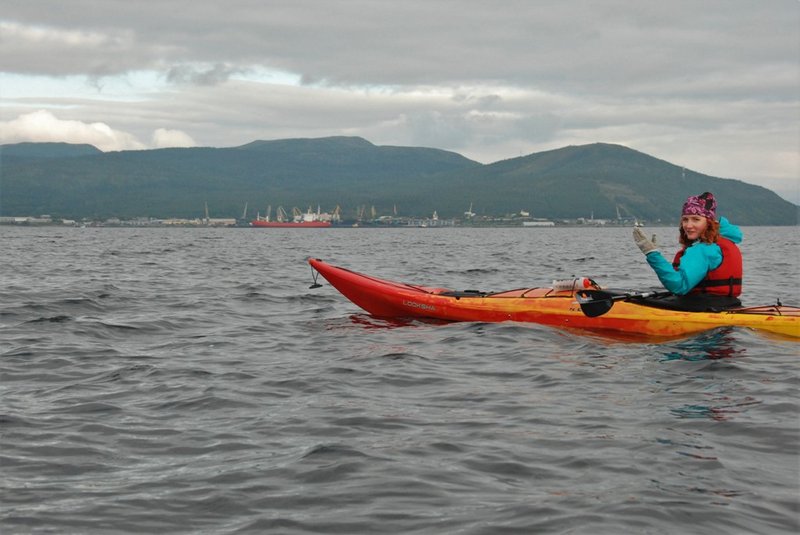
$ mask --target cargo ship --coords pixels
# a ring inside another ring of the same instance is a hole
[[[275,221],[270,219],[271,206],[263,218],[257,215],[255,219],[250,222],[250,227],[263,228],[326,228],[332,226],[332,220],[338,218],[339,207],[333,215],[321,213],[319,207],[317,212],[313,212],[310,207],[306,213],[302,213],[296,208],[293,209],[293,217],[290,219],[282,207],[278,207]]]
[[[254,220],[250,223],[252,227],[292,228],[298,227],[307,228],[322,228],[331,227],[332,223],[328,221],[301,221],[297,222],[293,221],[276,221]]]

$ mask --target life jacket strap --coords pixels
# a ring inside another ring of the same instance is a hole
[[[694,288],[703,289],[713,287],[721,287],[725,286],[729,287],[729,295],[733,297],[733,290],[734,286],[742,286],[742,279],[740,278],[729,277],[728,279],[716,280],[704,280],[697,284]]]

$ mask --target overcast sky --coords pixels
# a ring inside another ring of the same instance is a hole
[[[176,146],[236,146],[258,139],[359,135],[378,145],[424,146],[451,150],[485,163],[570,145],[598,142],[618,143],[696,171],[765,186],[800,204],[800,1],[796,0],[334,0],[163,0],[147,2],[109,0],[3,0],[0,22],[0,142],[61,141],[92,144],[105,151]]]

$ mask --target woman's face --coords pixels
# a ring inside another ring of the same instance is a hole
[[[704,216],[694,215],[684,215],[681,219],[681,225],[688,239],[695,242],[705,231],[708,226],[708,221]]]

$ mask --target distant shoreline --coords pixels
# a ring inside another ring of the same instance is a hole
[[[334,224],[329,227],[312,229],[306,228],[297,228],[301,232],[308,232],[309,230],[328,231],[340,229],[419,229],[423,230],[434,229],[468,229],[473,228],[490,229],[494,228],[501,229],[517,228],[534,231],[564,228],[608,229],[631,228],[636,226],[634,222],[607,224],[591,224],[556,222],[552,226],[524,226],[520,223],[468,224],[431,225],[427,226],[418,225],[355,224]],[[277,230],[276,228],[260,228],[242,225],[166,224],[102,223],[104,222],[68,224],[53,221],[45,223],[18,223],[0,222],[0,228],[72,228],[76,229],[89,228],[124,228],[147,229],[198,229],[203,228],[226,229],[243,229],[268,233]],[[638,225],[649,228],[678,228],[678,222],[670,223],[661,222]],[[794,225],[754,225],[758,226],[771,226],[782,227]],[[738,225],[745,227],[753,225]]]

